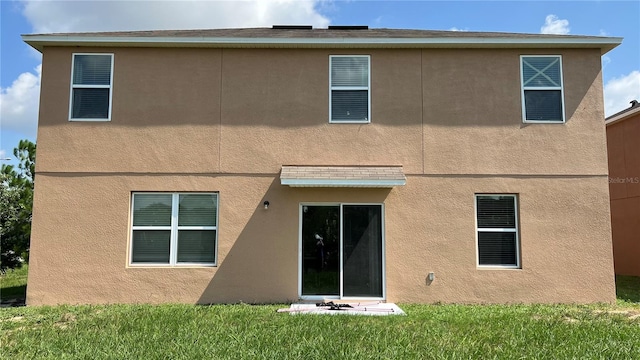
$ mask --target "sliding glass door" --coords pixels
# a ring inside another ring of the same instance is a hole
[[[325,204],[321,205],[302,205],[301,210],[301,220],[300,279],[301,296],[309,298],[346,298],[350,297],[363,298],[384,298],[383,216],[382,204]]]

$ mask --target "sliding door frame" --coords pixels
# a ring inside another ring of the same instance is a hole
[[[346,300],[386,300],[386,248],[385,244],[386,240],[385,232],[385,208],[384,203],[380,203],[324,202],[304,202],[299,204],[298,254],[298,299],[305,300],[343,299]],[[382,297],[352,297],[344,296],[344,232],[343,228],[344,216],[344,206],[380,206],[381,212],[381,267]],[[303,215],[305,206],[339,206],[340,257],[339,288],[339,295],[303,295],[302,287],[303,285],[303,238]]]

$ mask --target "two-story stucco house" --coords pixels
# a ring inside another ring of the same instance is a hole
[[[601,56],[621,43],[621,38],[332,27],[328,29],[280,26],[274,28],[25,35],[23,39],[43,54],[36,182],[27,304],[86,303],[157,303],[280,302],[321,299],[375,299],[398,302],[506,303],[511,302],[607,302],[615,300],[601,68]]]

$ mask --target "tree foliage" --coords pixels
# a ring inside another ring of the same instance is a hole
[[[8,269],[20,267],[23,261],[27,261],[31,228],[33,195],[35,172],[35,166],[36,144],[28,140],[21,140],[12,153],[19,161],[18,167],[3,164],[0,170],[0,272],[4,272]]]

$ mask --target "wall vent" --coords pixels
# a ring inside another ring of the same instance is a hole
[[[313,26],[309,25],[274,25],[273,24],[272,29],[276,29],[297,30],[311,30]]]
[[[329,30],[367,30],[370,28],[366,25],[348,25],[350,26],[344,25],[333,25],[328,27]]]

